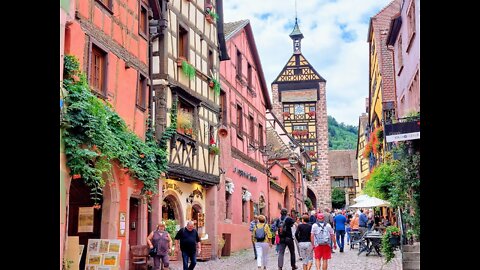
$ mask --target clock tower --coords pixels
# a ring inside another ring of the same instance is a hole
[[[283,124],[288,133],[299,142],[314,161],[309,165],[314,174],[311,181],[307,181],[307,195],[312,201],[315,207],[323,209],[326,207],[331,208],[331,186],[328,169],[328,124],[326,108],[326,81],[313,67],[302,54],[301,49],[301,41],[304,37],[299,28],[297,18],[295,18],[295,23],[293,31],[289,35],[293,42],[293,53],[281,72],[272,84],[272,97],[273,107],[272,111],[275,115]]]

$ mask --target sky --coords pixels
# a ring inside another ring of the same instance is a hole
[[[358,126],[358,118],[365,110],[365,100],[368,96],[369,52],[367,38],[370,18],[391,2],[391,0],[297,0],[297,14],[300,31],[304,34],[301,45],[302,53],[318,73],[326,79],[327,107],[327,114],[334,117],[340,123]],[[293,53],[293,42],[289,36],[293,29],[295,21],[295,0],[224,0],[224,22],[232,22],[249,18],[269,92],[271,96],[271,84],[281,71]]]

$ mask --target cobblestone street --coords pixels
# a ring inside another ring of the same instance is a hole
[[[364,252],[357,256],[358,251],[357,247],[351,250],[349,246],[345,246],[345,253],[340,253],[337,249],[329,261],[328,270],[335,270],[402,270],[401,261],[401,254],[399,250],[395,251],[395,257],[388,264],[384,264],[385,260],[384,257],[379,257],[373,252],[367,257]],[[232,256],[224,257],[215,261],[197,262],[196,270],[213,270],[217,269],[228,270],[256,270],[257,268],[256,260],[254,260],[253,249],[247,249],[232,254]],[[267,269],[272,270],[278,269],[277,262],[278,255],[275,254],[275,248],[274,246],[270,249]],[[288,248],[285,254],[284,265],[283,270],[291,270]],[[171,263],[171,270],[182,270],[182,261],[176,261]],[[302,270],[302,262],[298,258],[298,254],[296,254],[297,262],[296,264],[299,270]],[[312,269],[313,270],[315,269],[315,262]]]

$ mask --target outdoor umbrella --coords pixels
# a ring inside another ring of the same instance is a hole
[[[374,197],[369,197],[355,204],[349,206],[349,207],[354,208],[361,208],[380,207],[386,207],[390,206],[390,203],[387,201]]]
[[[364,200],[368,198],[370,198],[370,196],[365,194],[361,194],[363,195],[360,195],[352,200],[356,201],[354,202],[359,202]]]

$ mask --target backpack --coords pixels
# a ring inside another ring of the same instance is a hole
[[[282,220],[283,219],[278,219],[278,233],[280,237],[284,238],[286,235],[287,228],[286,226],[286,222],[285,222],[287,217],[285,216],[286,217]]]
[[[258,227],[258,225],[256,225],[255,236],[255,240],[256,238],[257,242],[262,242],[264,241],[266,236],[265,229],[265,225],[261,226],[263,227]]]
[[[329,231],[327,227],[327,223],[324,223],[323,226],[318,222],[316,223],[320,230],[315,234],[315,246],[320,245],[329,245],[330,243],[330,235]]]

